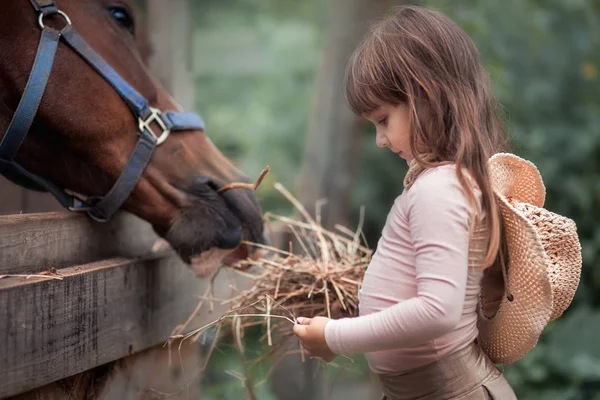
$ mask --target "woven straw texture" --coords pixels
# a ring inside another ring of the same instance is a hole
[[[505,153],[500,153],[493,156],[489,161],[490,167],[490,177],[494,191],[504,197],[515,199],[519,202],[526,203],[539,207],[543,207],[545,199],[545,187],[540,174],[534,164],[511,154]]]
[[[499,288],[483,285],[478,317],[479,343],[494,363],[507,364],[517,361],[536,345],[539,337],[548,322],[560,316],[571,302],[579,283],[581,268],[581,248],[577,235],[575,223],[569,219],[544,209],[545,188],[540,174],[533,164],[512,154],[497,154],[490,159],[490,171],[493,187],[500,207],[509,254],[507,272],[508,278],[507,293],[513,296],[511,301],[504,295],[496,313],[490,318],[483,313],[487,293],[497,293]]]
[[[508,291],[513,296],[511,302],[504,295],[497,311],[491,319],[483,315],[482,307],[486,292],[495,289],[483,285],[478,321],[479,343],[484,351],[494,363],[509,364],[521,358],[536,345],[542,331],[549,321],[552,310],[552,294],[546,266],[548,261],[540,239],[529,221],[514,210],[512,206],[504,199],[499,197],[500,207],[505,228],[505,236],[509,252],[508,275]]]
[[[524,203],[518,203],[515,208],[524,215],[538,232],[544,249],[549,259],[549,264],[547,269],[552,291],[553,309],[550,321],[560,317],[570,304],[574,296],[580,280],[582,259],[580,243],[577,239],[576,225],[572,220],[544,209]]]

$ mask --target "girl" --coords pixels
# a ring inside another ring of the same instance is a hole
[[[491,187],[487,163],[491,155],[505,148],[505,140],[486,73],[481,65],[476,48],[465,32],[443,15],[417,6],[405,6],[396,9],[394,14],[378,23],[350,59],[347,75],[347,95],[351,108],[376,126],[376,142],[379,147],[386,147],[408,161],[409,170],[404,180],[404,191],[396,200],[389,214],[375,253],[365,275],[360,292],[360,317],[332,320],[322,317],[299,319],[293,330],[311,356],[330,361],[338,354],[364,353],[371,369],[379,376],[386,400],[492,399],[511,400],[517,398],[503,375],[477,345],[477,306],[483,270],[496,260],[501,246],[500,217]]]

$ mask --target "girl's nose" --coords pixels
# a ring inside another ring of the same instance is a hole
[[[386,136],[378,134],[376,136],[376,143],[377,147],[381,148],[390,146],[389,145],[389,142]]]

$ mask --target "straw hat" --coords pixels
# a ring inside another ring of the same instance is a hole
[[[533,164],[512,154],[500,153],[490,158],[489,165],[492,184],[501,212],[503,223],[503,232],[508,251],[506,268],[496,265],[489,267],[484,274],[478,310],[479,345],[495,364],[507,364],[517,361],[536,345],[540,335],[547,324],[560,316],[571,303],[579,282],[582,263],[581,248],[575,224],[572,220],[544,209],[545,189],[541,175]]]

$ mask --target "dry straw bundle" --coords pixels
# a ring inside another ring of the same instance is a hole
[[[281,184],[276,183],[274,187],[291,202],[301,215],[300,220],[266,212],[264,217],[266,226],[275,244],[273,224],[279,224],[288,228],[301,252],[294,254],[291,240],[287,250],[255,243],[245,243],[267,252],[257,260],[249,258],[238,262],[234,267],[235,273],[243,275],[249,282],[249,287],[242,290],[233,285],[232,297],[221,301],[230,305],[230,310],[220,318],[185,335],[181,333],[208,299],[213,304],[212,287],[217,271],[211,281],[211,286],[190,318],[176,329],[170,339],[182,339],[180,346],[186,339],[196,339],[209,328],[217,327],[219,331],[225,324],[231,324],[240,356],[243,352],[243,330],[249,326],[262,325],[266,328],[265,338],[269,347],[273,350],[272,334],[276,332],[285,335],[291,334],[291,328],[298,316],[312,317],[321,315],[330,317],[347,316],[356,316],[358,311],[358,294],[365,270],[371,258],[372,252],[367,246],[361,228],[364,213],[361,209],[359,228],[354,232],[342,226],[335,226],[335,232],[324,229],[320,223],[320,210],[317,206],[316,218],[312,218],[305,208]],[[268,171],[267,167],[256,182],[260,182]]]

